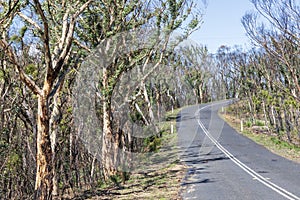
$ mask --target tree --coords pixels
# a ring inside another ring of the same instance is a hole
[[[51,110],[49,110],[51,102],[51,98],[56,94],[58,88],[62,83],[60,76],[64,69],[63,69],[69,58],[72,45],[75,26],[79,15],[91,4],[92,0],[84,2],[79,1],[75,2],[76,9],[71,7],[71,4],[47,1],[41,2],[34,0],[32,4],[28,2],[18,1],[11,2],[4,4],[1,20],[1,28],[3,33],[0,44],[2,50],[6,53],[8,61],[13,64],[21,80],[37,97],[38,106],[37,125],[37,154],[36,158],[37,164],[36,180],[35,184],[36,198],[41,199],[48,199],[52,196],[53,182],[52,180],[53,176],[53,154],[51,146],[50,126]],[[24,70],[24,64],[17,58],[18,51],[17,46],[32,34],[36,39],[36,44],[38,49],[38,41],[42,44],[40,51],[42,53],[41,62],[44,62],[44,82],[40,85],[31,78]],[[19,30],[19,35],[11,35],[9,30],[16,28],[16,19],[25,26]],[[54,16],[51,10],[54,6],[58,7],[63,18],[62,20],[58,15]],[[60,26],[62,30],[54,30],[56,25]],[[32,14],[33,17],[26,15],[28,13]]]
[[[251,0],[256,8],[258,13],[248,13],[243,17],[242,22],[248,35],[254,42],[260,46],[257,53],[250,54],[249,70],[252,74],[253,86],[250,90],[253,92],[251,96],[253,108],[252,113],[262,109],[266,120],[270,126],[274,128],[278,136],[282,139],[286,137],[288,142],[293,142],[293,133],[298,132],[298,138],[299,134],[296,127],[300,124],[297,119],[299,115],[299,65],[299,43],[300,39],[299,30],[299,4],[295,1],[288,1],[284,0],[278,1],[271,1]],[[258,15],[262,16],[266,19],[266,23],[259,24],[258,19]]]
[[[181,49],[179,53],[181,61],[183,66],[184,74],[186,80],[194,91],[194,95],[196,99],[195,103],[200,103],[198,104],[204,103],[209,101],[211,95],[210,93],[212,89],[212,85],[211,84],[214,77],[213,73],[214,65],[212,57],[208,52],[207,48],[193,45],[192,46]]]
[[[103,171],[106,179],[115,176],[117,172],[117,163],[119,159],[118,151],[120,148],[119,141],[121,137],[113,128],[112,100],[114,89],[124,73],[131,70],[138,65],[146,66],[149,62],[156,64],[152,68],[157,68],[166,58],[166,51],[169,40],[170,34],[179,27],[182,26],[183,21],[187,19],[190,14],[193,4],[188,1],[165,1],[155,2],[149,1],[146,7],[140,2],[133,1],[129,3],[120,2],[117,6],[121,11],[111,10],[108,14],[110,17],[106,23],[114,25],[113,29],[107,32],[114,37],[111,41],[110,38],[100,43],[98,51],[96,53],[96,58],[110,58],[103,63],[96,63],[96,65],[104,65],[101,74],[101,102],[102,124],[103,128],[102,133],[101,159],[103,164]],[[133,48],[135,45],[140,44],[139,40],[148,39],[147,33],[149,27],[155,30],[153,39],[154,43],[145,48]],[[195,16],[187,25],[184,37],[188,36],[194,29],[198,27],[198,16]],[[130,17],[119,22],[115,20],[122,18],[122,9],[127,7],[131,14],[135,13],[134,17]],[[124,34],[118,34],[119,31],[124,29],[124,23],[134,27],[132,32],[124,32]],[[147,97],[146,90],[147,89],[143,88],[144,96],[149,106],[148,112],[151,112],[150,102]],[[119,55],[125,49],[132,49],[126,52],[126,55]],[[137,44],[131,43],[127,44],[128,36],[133,41]],[[139,113],[143,116],[141,111],[137,108]],[[142,39],[138,34],[145,36]],[[147,15],[145,22],[145,13],[149,13]],[[87,65],[94,64],[88,62]],[[143,82],[144,78],[139,81]],[[106,30],[104,26],[102,29]],[[160,41],[157,43],[154,41]]]
[[[28,116],[33,133],[36,129],[36,163],[35,198],[40,199],[48,199],[57,194],[57,179],[56,170],[57,156],[57,140],[58,128],[63,117],[61,113],[61,95],[67,78],[66,75],[73,65],[78,67],[83,58],[105,39],[120,32],[131,30],[141,26],[154,25],[160,30],[164,29],[173,30],[179,27],[190,16],[195,5],[190,1],[177,1],[173,0],[159,1],[113,1],[109,0],[105,1],[89,0],[83,1],[79,0],[69,1],[40,1],[36,0],[30,1],[13,1],[1,2],[0,26],[1,34],[0,43],[2,60],[15,69],[20,79],[31,92],[28,98],[36,99],[36,103],[28,103],[32,110],[28,109]],[[115,64],[105,72],[102,80],[104,93],[103,98],[107,104],[103,104],[103,123],[108,136],[115,140],[114,135],[111,131],[110,112],[110,89],[118,80],[108,79],[115,76],[119,77],[123,70],[129,67],[120,68],[121,65]],[[187,26],[187,35],[198,26],[199,16],[195,16]],[[145,51],[140,53],[132,52],[131,59],[144,54],[145,58],[151,54]],[[109,164],[104,168],[108,177],[114,171]],[[120,63],[127,63],[126,59],[121,59]],[[33,119],[35,110],[38,118]],[[111,162],[107,156],[106,163]],[[107,146],[110,138],[106,138]]]
[[[299,77],[296,75],[299,74],[296,66],[299,61],[296,55],[300,54],[299,53],[299,48],[298,47],[300,42],[299,23],[299,5],[294,1],[289,1],[283,0],[275,2],[270,0],[266,1],[256,0],[252,0],[252,2],[256,8],[259,14],[265,18],[269,24],[270,28],[264,24],[259,24],[258,19],[258,15],[255,13],[248,13],[243,17],[242,22],[244,26],[247,33],[251,39],[259,45],[269,54],[274,57],[286,67],[287,77],[289,81],[293,82],[293,89],[289,92],[294,98],[298,98],[300,89],[299,84]]]

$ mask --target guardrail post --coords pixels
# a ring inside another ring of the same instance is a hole
[[[244,131],[243,124],[243,119],[241,119],[240,124],[240,129],[242,133]]]

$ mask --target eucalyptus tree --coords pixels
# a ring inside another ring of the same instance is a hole
[[[299,132],[297,127],[299,126],[299,88],[299,55],[300,29],[299,2],[292,0],[287,0],[275,1],[269,0],[265,1],[259,0],[251,0],[257,11],[256,13],[248,13],[243,17],[242,22],[248,35],[255,44],[259,45],[261,53],[252,56],[252,63],[250,67],[255,74],[256,85],[258,86],[254,91],[257,107],[261,109],[261,103],[265,114],[265,119],[268,119],[269,125],[273,127],[280,138],[293,142],[297,134],[299,139]],[[258,20],[261,15],[265,21],[263,23]]]
[[[184,77],[183,77],[192,89],[194,93],[195,98],[196,98],[194,103],[203,103],[207,102],[211,99],[212,83],[213,78],[214,66],[212,55],[208,52],[207,48],[195,45],[189,45],[191,46],[186,46],[180,49],[179,54],[180,52],[180,57],[181,63],[184,73]]]
[[[0,29],[2,33],[0,39],[1,55],[5,55],[2,59],[14,68],[21,81],[32,92],[32,98],[36,100],[36,120],[31,120],[32,129],[36,129],[36,160],[35,199],[48,199],[57,194],[57,181],[55,165],[57,141],[58,125],[61,119],[59,109],[61,105],[60,94],[71,66],[79,66],[83,58],[105,39],[118,33],[145,26],[154,26],[160,30],[166,29],[170,32],[186,24],[185,33],[187,35],[198,27],[199,17],[193,11],[195,7],[194,2],[187,0],[179,1],[175,0],[143,1],[132,0],[128,1],[100,1],[96,0],[48,1],[16,1],[1,2],[0,17]],[[133,65],[122,67],[129,59],[123,58],[120,62],[103,71],[102,84],[103,88],[103,122],[107,136],[104,141],[105,146],[111,146],[110,141],[116,140],[111,128],[110,101],[112,89],[123,72],[129,69]],[[113,161],[111,157],[104,153],[104,173],[106,178],[116,172],[111,165]],[[150,56],[150,52],[143,51],[130,53],[129,60],[134,58],[136,62]],[[26,59],[25,54],[36,57],[33,59]],[[30,112],[31,116],[34,116],[34,112]],[[185,23],[188,19],[191,22]]]
[[[121,78],[124,73],[130,71],[138,65],[146,66],[150,63],[154,64],[153,69],[149,70],[140,81],[143,84],[149,73],[164,63],[167,58],[167,53],[171,52],[168,46],[176,46],[176,44],[169,45],[170,34],[180,27],[185,30],[181,39],[185,38],[193,31],[197,28],[201,16],[196,15],[192,16],[195,4],[191,1],[178,1],[170,0],[168,1],[141,1],[119,2],[114,9],[102,10],[107,17],[101,26],[107,36],[112,36],[111,39],[101,41],[98,50],[95,54],[95,58],[108,58],[104,63],[100,61],[95,61],[97,65],[103,65],[100,77],[101,86],[100,87],[102,130],[101,158],[103,167],[103,172],[106,179],[116,175],[118,168],[120,144],[119,140],[122,136],[117,133],[118,131],[114,130],[112,110],[113,93]],[[141,91],[148,106],[149,117],[152,118],[153,114],[149,97],[145,85]],[[135,107],[138,113],[142,116],[145,123],[149,122],[136,102]],[[151,38],[154,42],[148,41],[148,45],[145,47],[137,45]],[[121,9],[128,8],[123,11],[129,12],[128,16],[124,18],[124,12],[116,12],[116,9]],[[87,65],[96,64],[87,62]],[[126,48],[126,53],[122,52]],[[110,24],[107,29],[107,24]],[[149,38],[149,33],[152,34]],[[118,55],[123,53],[125,55]]]
[[[277,1],[267,0],[269,1],[255,0],[251,0],[259,13],[248,13],[243,17],[242,22],[248,35],[255,43],[259,45],[269,54],[278,60],[285,69],[284,70],[287,76],[287,80],[292,84],[289,92],[294,98],[299,99],[299,93],[300,89],[299,84],[299,68],[295,66],[299,65],[299,46],[300,42],[299,3],[293,0],[289,1],[285,0]],[[267,23],[260,23],[258,16],[263,16]]]
[[[5,56],[1,51],[0,68],[0,135],[0,139],[1,175],[0,179],[1,191],[1,198],[6,199],[13,199],[17,197],[24,197],[28,198],[28,194],[32,193],[34,189],[34,182],[27,181],[34,179],[35,167],[35,156],[34,139],[31,133],[32,132],[36,133],[34,111],[33,113],[31,107],[35,103],[30,93],[25,86],[20,83],[15,81],[18,77],[8,61],[7,61],[1,56]],[[33,58],[27,57],[28,61]]]
[[[34,0],[33,2],[25,1],[10,1],[2,4],[3,8],[1,11],[1,27],[2,35],[0,43],[1,51],[5,52],[7,60],[13,65],[21,80],[37,97],[38,110],[37,115],[37,134],[36,138],[37,144],[37,150],[36,157],[37,167],[35,184],[36,198],[43,199],[50,199],[53,187],[53,168],[52,161],[54,141],[51,143],[50,126],[51,114],[56,109],[50,110],[50,105],[53,103],[51,99],[56,95],[60,86],[63,82],[62,74],[64,73],[66,65],[71,56],[74,32],[79,15],[92,3],[92,0],[86,1],[64,2],[54,1],[42,1]],[[31,50],[40,53],[39,62],[43,63],[44,70],[40,72],[42,76],[43,81],[34,80],[31,75],[26,73],[25,69],[26,65],[30,64],[37,68],[36,63],[27,63],[18,58],[24,52],[23,45],[31,45]],[[34,44],[26,44],[27,38],[34,38]]]

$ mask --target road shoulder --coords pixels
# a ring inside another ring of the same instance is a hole
[[[271,134],[267,134],[264,130],[264,127],[260,126],[255,126],[247,127],[243,122],[243,131],[241,131],[241,120],[237,113],[232,112],[230,108],[230,106],[224,108],[219,110],[219,116],[227,123],[238,132],[238,133],[243,135],[250,139],[256,143],[263,146],[267,149],[273,153],[290,160],[295,162],[300,163],[300,147],[298,147],[294,145],[288,144],[288,143],[284,141],[280,141],[277,137]]]

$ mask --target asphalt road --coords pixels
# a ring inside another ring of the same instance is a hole
[[[227,104],[228,100],[211,104],[204,104],[183,109],[177,118],[178,144],[180,148],[180,157],[189,167],[188,173],[182,183],[182,195],[183,199],[212,200],[265,200],[300,199],[300,164],[291,161],[276,155],[267,150],[262,146],[239,134],[218,116],[217,111]]]

